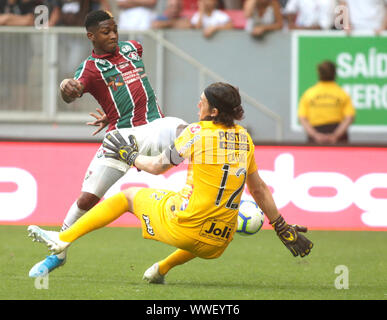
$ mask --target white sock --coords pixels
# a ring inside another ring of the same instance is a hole
[[[65,250],[55,256],[59,257],[58,258],[58,259],[62,259],[62,260],[66,258],[67,253],[67,249],[69,248],[66,248]]]
[[[77,204],[77,202],[76,200],[70,208],[65,218],[62,226],[61,231],[63,231],[67,229],[73,224],[82,216],[88,211],[86,210],[80,209]]]
[[[77,206],[77,202],[76,200],[70,208],[64,220],[62,227],[60,231],[63,231],[67,229],[73,224],[82,216],[88,211],[81,209]],[[58,259],[62,259],[66,258],[67,250],[67,249],[57,255]]]

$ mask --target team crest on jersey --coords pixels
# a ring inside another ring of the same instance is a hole
[[[118,76],[112,76],[107,79],[108,85],[109,87],[115,91],[117,91],[118,87],[119,87],[125,84],[124,83],[120,75],[116,75]]]
[[[127,52],[131,51],[131,47],[129,45],[125,45],[121,47],[122,52],[125,53],[129,53]]]
[[[135,51],[131,52],[128,54],[128,57],[132,60],[139,61],[140,59],[140,58],[137,52]]]
[[[189,129],[192,134],[195,134],[201,130],[201,126],[199,125],[194,125],[189,128],[191,129]]]

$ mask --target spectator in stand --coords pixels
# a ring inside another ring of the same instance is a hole
[[[318,144],[340,144],[348,142],[348,128],[353,121],[355,114],[355,110],[352,104],[350,96],[335,82],[336,71],[336,67],[334,63],[330,61],[323,61],[318,67],[319,82],[314,86],[308,89],[302,96],[299,104],[298,115],[301,124],[305,130],[308,136],[308,142]]]
[[[118,25],[118,29],[135,30],[147,30],[151,28],[153,20],[156,18],[156,13],[155,8],[157,4],[157,0],[117,0],[117,4],[120,11]]]
[[[90,11],[100,10],[104,10],[111,11],[111,7],[109,1],[110,0],[91,0],[91,9]]]
[[[280,4],[278,0],[246,0],[244,4],[244,14],[247,20],[246,21],[245,30],[251,34],[252,36],[259,37],[270,31],[278,30],[282,29],[283,25],[283,19]]]
[[[216,8],[218,3],[217,4],[217,0],[198,0],[198,11],[192,16],[191,20],[191,24],[193,28],[199,29],[203,29],[203,33],[206,38],[213,36],[217,31],[222,30],[232,29],[233,25],[230,17],[224,12]]]
[[[241,10],[243,6],[243,0],[223,0],[219,0],[220,3],[222,8],[226,10]],[[247,0],[244,0],[245,1]]]
[[[0,0],[0,26],[32,26],[34,23],[34,14],[35,0]]]
[[[108,0],[86,0],[82,1],[66,0],[39,0],[36,4],[41,4],[47,6],[49,10],[50,17],[49,18],[49,26],[61,25],[64,26],[82,26],[84,18],[89,11],[94,10],[93,8],[97,7],[101,7],[106,10],[110,10],[110,6]]]
[[[73,77],[73,66],[81,60],[90,55],[89,47],[84,45],[84,36],[67,34],[58,34],[58,42],[60,47],[58,51],[58,58],[60,62],[60,73],[66,77]],[[91,11],[91,0],[61,0],[62,4],[61,9],[60,18],[57,25],[66,27],[75,26],[83,26],[86,15]]]
[[[28,85],[28,79],[32,58],[34,54],[32,43],[31,34],[21,34],[5,33],[1,35],[1,44],[4,48],[9,47],[10,50],[4,51],[12,54],[12,58],[1,61],[2,67],[2,76],[0,76],[0,85],[2,89],[6,88],[6,98],[0,107],[0,109],[13,110],[25,110],[28,103],[27,99]],[[0,0],[0,26],[34,26],[34,14],[35,0]]]
[[[382,32],[387,30],[387,6],[384,11],[384,16],[383,21],[381,27],[382,28],[377,29],[375,33],[378,35]]]
[[[91,5],[89,0],[62,0],[61,14],[60,15],[59,25],[66,26],[83,26],[85,17],[90,10],[91,9]]]
[[[285,8],[288,1],[289,0],[279,0],[281,7],[281,8]]]
[[[288,26],[289,30],[302,29],[318,30],[321,29],[328,30],[333,28],[334,22],[334,13],[336,2],[336,0],[289,0],[286,5],[284,12],[288,19]]]
[[[340,0],[340,5],[345,5],[348,9],[348,18],[349,25],[345,26],[346,31],[349,35],[352,30],[366,30],[373,31],[377,34],[386,29],[387,25],[387,0]]]
[[[58,24],[60,20],[61,12],[62,1],[60,0],[38,0],[40,1],[36,1],[36,5],[43,5],[47,7],[49,11],[49,15],[48,26],[50,27],[54,26]]]
[[[163,14],[156,17],[152,24],[152,28],[160,29],[165,28],[172,28],[183,29],[190,28],[190,22],[188,18],[182,16],[182,4],[181,0],[167,0],[167,4]]]

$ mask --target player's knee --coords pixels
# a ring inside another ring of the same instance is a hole
[[[79,209],[85,210],[87,211],[91,209],[93,207],[99,202],[100,198],[93,194],[86,192],[82,192],[80,196],[77,201],[77,205]]]
[[[130,187],[130,188],[123,190],[123,192],[128,202],[129,210],[130,212],[134,213],[134,200],[135,196],[139,190],[143,189],[139,187]]]
[[[143,188],[137,187],[131,187],[124,190],[123,191],[126,197],[129,202],[133,202],[134,198],[138,191],[142,189]]]

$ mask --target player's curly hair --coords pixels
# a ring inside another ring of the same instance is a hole
[[[99,23],[103,21],[108,20],[113,18],[112,14],[109,11],[105,10],[94,10],[96,11],[91,11],[91,12],[87,14],[84,24],[87,31],[88,30],[89,31],[91,27],[98,26]]]
[[[221,124],[227,127],[232,127],[235,125],[234,121],[243,119],[244,114],[244,110],[241,104],[241,97],[238,89],[230,84],[221,82],[217,82],[208,86],[204,91],[204,93],[209,103],[211,109],[213,108],[217,108],[219,112],[217,116],[208,118],[216,124]]]

